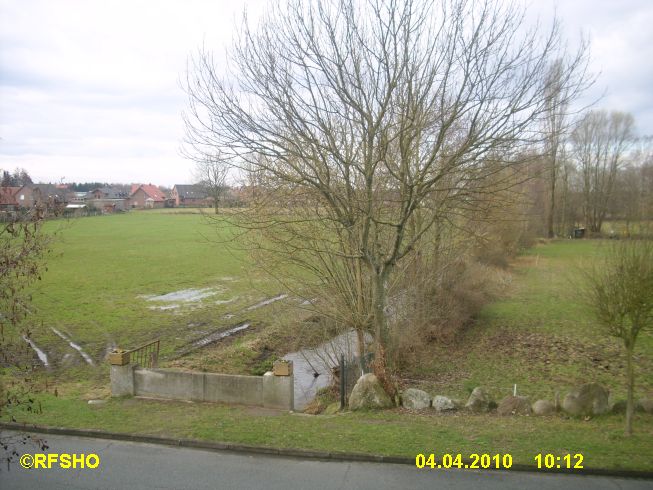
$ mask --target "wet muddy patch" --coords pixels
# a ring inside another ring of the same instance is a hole
[[[214,332],[194,342],[192,345],[195,348],[199,348],[204,347],[218,341],[248,329],[252,325],[248,321],[238,325],[227,330]]]
[[[276,296],[271,298],[266,299],[260,302],[250,306],[246,308],[246,311],[252,311],[271,304],[278,301],[282,300],[288,297],[288,295],[286,294],[280,294]]]
[[[221,328],[217,330],[210,331],[204,331],[201,337],[191,342],[181,349],[175,357],[182,357],[202,348],[206,347],[228,338],[236,336],[249,329],[252,325],[249,321],[245,321],[234,326],[227,328]]]
[[[37,346],[30,338],[23,334],[23,339],[34,351],[37,355],[42,364],[47,368],[50,364],[46,353]]]
[[[149,304],[148,309],[155,311],[165,311],[176,312],[183,309],[184,311],[191,310],[210,304],[214,304],[218,305],[231,303],[238,298],[218,299],[213,298],[225,292],[227,289],[220,287],[208,287],[206,288],[192,288],[175,291],[160,295],[139,295],[138,298],[143,299]]]
[[[91,357],[76,343],[72,341],[69,337],[53,327],[50,329],[58,336],[66,342],[81,355],[85,362],[90,365],[95,365]]]
[[[190,288],[176,291],[157,296],[153,295],[141,295],[140,297],[150,302],[171,303],[192,303],[199,302],[206,298],[216,295],[224,291],[222,289],[212,288]]]

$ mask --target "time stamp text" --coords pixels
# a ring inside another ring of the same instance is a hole
[[[466,456],[459,453],[455,453],[435,454],[436,453],[424,454],[419,453],[415,459],[415,465],[419,469],[508,469],[512,467],[513,463],[513,459],[512,455],[508,453],[502,454],[472,453]],[[561,456],[549,453],[540,453],[534,456],[533,460],[537,469],[583,469],[584,456],[580,453],[572,454],[566,454]]]

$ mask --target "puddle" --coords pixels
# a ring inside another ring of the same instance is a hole
[[[358,340],[356,331],[352,330],[335,337],[313,349],[306,349],[285,355],[283,359],[293,361],[294,385],[294,396],[295,410],[299,411],[304,409],[309,402],[313,399],[319,389],[329,386],[333,381],[332,368],[338,366],[340,355],[344,355],[346,359],[351,359],[358,353]],[[371,341],[371,337],[365,340]]]
[[[151,310],[157,310],[161,311],[178,309],[181,306],[177,304],[171,304],[171,305],[151,306],[148,308]]]
[[[172,303],[179,302],[187,303],[200,301],[205,298],[218,294],[220,292],[214,288],[193,288],[189,289],[181,290],[157,296],[142,296],[149,301],[164,302]]]
[[[53,327],[50,329],[58,336],[68,343],[73,349],[77,350],[86,362],[91,365],[94,365],[94,363],[90,356],[77,344],[72,341],[72,340],[62,333]]]
[[[264,300],[254,305],[250,306],[246,308],[246,311],[251,311],[273,303],[280,300],[284,299],[289,296],[286,294],[280,294],[280,295]]]
[[[30,339],[27,336],[23,335],[23,341],[24,339],[36,353],[39,359],[43,364],[45,367],[49,367],[49,364],[47,356],[44,351],[43,351],[37,347],[35,343]]]
[[[230,336],[241,331],[245,330],[251,326],[250,322],[245,322],[225,331],[214,332],[207,336],[193,343],[193,348],[198,348],[206,346],[212,343]]]
[[[232,303],[237,299],[239,298],[235,297],[227,300],[217,300],[213,303],[217,305]]]

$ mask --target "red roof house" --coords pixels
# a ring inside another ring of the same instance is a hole
[[[12,210],[18,208],[18,202],[16,198],[16,194],[22,187],[0,187],[0,208],[4,209],[8,209]]]
[[[161,208],[165,207],[166,197],[164,193],[157,186],[150,184],[147,185],[143,184],[133,184],[130,199],[131,207],[143,209],[148,208]]]

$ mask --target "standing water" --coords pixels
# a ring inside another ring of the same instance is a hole
[[[284,360],[293,361],[294,383],[294,396],[295,410],[302,411],[316,395],[317,391],[330,385],[333,381],[333,368],[338,367],[340,356],[344,355],[346,359],[351,359],[358,354],[358,339],[355,330],[349,331],[337,336],[313,349],[306,349],[283,356]]]
[[[38,348],[34,342],[30,339],[27,336],[23,335],[23,338],[30,346],[36,353],[39,359],[43,364],[45,367],[49,367],[49,364],[47,356],[42,350]]]

